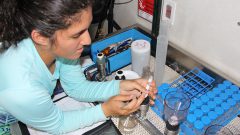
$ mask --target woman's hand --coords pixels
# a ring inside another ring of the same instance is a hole
[[[151,100],[150,99],[150,104],[153,105],[154,103],[154,101],[153,101],[156,97],[157,90],[155,81],[152,81],[150,84],[150,86],[149,93],[146,89],[147,83],[148,85],[148,80],[140,78],[141,79],[129,80],[122,80],[120,83],[120,95],[134,95],[135,97],[139,97],[141,94],[142,92],[144,96],[145,95],[148,94]]]
[[[108,101],[103,103],[102,106],[103,111],[106,117],[113,116],[125,115],[129,115],[129,114],[138,110],[140,105],[143,101],[145,97],[145,95],[143,94],[137,98],[135,96],[131,95],[119,95],[111,97]]]

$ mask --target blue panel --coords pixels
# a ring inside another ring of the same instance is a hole
[[[96,59],[97,53],[101,51],[110,45],[127,39],[129,38],[133,38],[133,40],[143,39],[149,41],[151,44],[151,38],[142,33],[136,29],[131,29],[118,34],[117,34],[103,40],[96,42],[91,45],[91,53],[93,61],[96,63]],[[123,52],[116,55],[112,56],[108,58],[108,72],[111,73],[131,63],[131,53],[130,49],[128,49]]]

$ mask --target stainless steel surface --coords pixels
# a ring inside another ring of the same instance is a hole
[[[151,122],[147,119],[143,119],[145,120],[138,120],[138,121],[144,129],[148,131],[150,135],[163,135]]]

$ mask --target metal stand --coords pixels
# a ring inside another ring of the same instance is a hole
[[[120,30],[121,28],[114,19],[113,11],[114,7],[114,4],[115,0],[109,0],[108,3],[105,3],[109,5],[107,6],[108,8],[107,18],[108,24],[108,34],[112,33],[113,32],[113,28],[117,29],[115,30]],[[101,34],[101,30],[103,26],[103,24],[105,20],[106,19],[102,19],[102,20],[103,21],[99,22],[98,29],[96,34],[95,39],[99,38],[99,37]]]

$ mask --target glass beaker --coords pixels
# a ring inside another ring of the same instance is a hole
[[[127,134],[133,133],[133,132],[137,124],[137,122],[136,118],[134,114],[131,114],[127,116],[122,116],[119,118],[118,129],[122,132],[120,133]]]
[[[185,120],[188,113],[189,108],[191,103],[191,100],[188,95],[184,93],[181,91],[173,91],[166,94],[164,101],[164,119],[166,123],[165,133],[166,135],[171,134],[178,134],[180,124]]]
[[[212,125],[207,128],[204,134],[205,135],[233,135],[233,134],[230,130],[230,129],[221,125],[214,124],[216,125]]]

